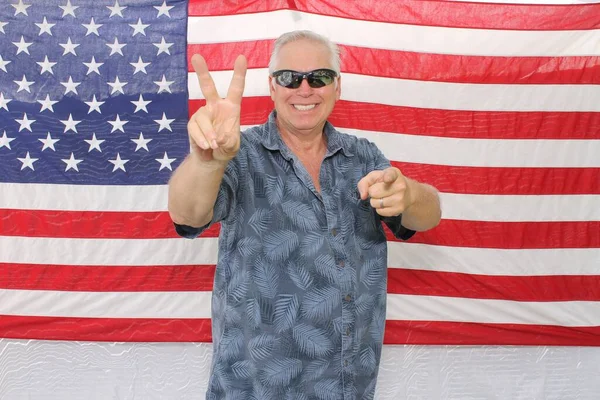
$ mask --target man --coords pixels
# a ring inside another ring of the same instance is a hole
[[[169,184],[169,211],[180,236],[195,237],[213,223],[222,222],[212,304],[214,355],[207,399],[373,399],[384,332],[387,273],[387,246],[382,220],[398,238],[409,239],[415,232],[437,226],[441,213],[436,189],[403,176],[371,142],[338,132],[326,121],[341,93],[339,49],[325,37],[304,30],[285,34],[276,41],[269,68],[269,88],[275,107],[267,123],[240,134],[240,106],[245,82],[246,62],[242,55],[235,60],[234,73],[226,98],[219,98],[205,62],[198,54],[191,59],[207,103],[193,115],[188,124],[191,153],[175,172]]]

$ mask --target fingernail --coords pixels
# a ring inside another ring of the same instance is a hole
[[[201,145],[204,150],[206,150],[210,148],[209,143],[205,141],[202,141]]]
[[[214,149],[218,148],[218,144],[217,144],[216,140],[213,139],[211,143],[212,143],[212,148]]]

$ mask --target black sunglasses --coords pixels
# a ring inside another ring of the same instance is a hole
[[[274,77],[277,84],[286,88],[295,89],[300,87],[303,80],[306,79],[311,88],[318,88],[323,87],[332,83],[337,75],[335,71],[328,69],[318,69],[308,72],[299,72],[291,70],[280,70],[273,72],[272,76]]]

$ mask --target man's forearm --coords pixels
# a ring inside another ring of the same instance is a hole
[[[402,213],[402,225],[407,228],[416,231],[424,231],[433,228],[439,224],[441,217],[441,213],[440,202],[437,190],[432,186],[408,179],[408,183],[410,186],[411,196],[413,200],[412,204]]]
[[[169,183],[168,208],[171,218],[175,223],[195,227],[205,226],[212,218],[214,206],[227,163],[216,161],[202,161],[197,153],[192,152],[176,170]]]

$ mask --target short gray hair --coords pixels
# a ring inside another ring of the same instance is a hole
[[[308,30],[298,30],[296,31],[288,32],[281,35],[275,42],[269,63],[269,74],[272,74],[275,70],[280,51],[283,46],[289,43],[300,40],[309,40],[321,44],[327,48],[331,56],[330,61],[331,67],[339,76],[341,63],[340,58],[340,51],[338,46],[326,37]]]

